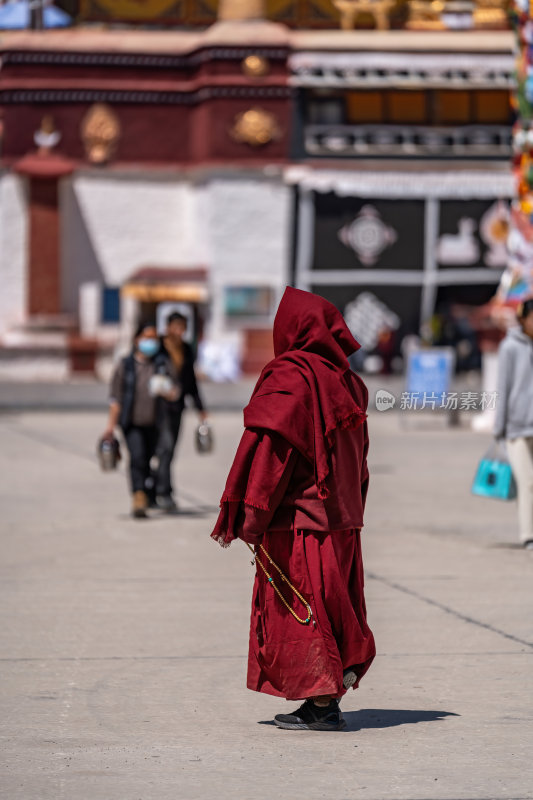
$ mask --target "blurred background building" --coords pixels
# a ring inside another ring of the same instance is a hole
[[[106,375],[117,351],[126,349],[138,317],[165,314],[176,305],[190,315],[192,336],[203,343],[202,364],[215,379],[259,370],[271,354],[270,330],[277,303],[287,282],[322,294],[341,309],[368,354],[378,349],[390,365],[407,335],[446,342],[446,325],[467,326],[476,341],[472,320],[494,295],[506,263],[510,200],[514,191],[511,163],[513,37],[500,2],[460,0],[269,0],[65,0],[52,6],[13,2],[0,6],[0,19],[1,33],[0,105],[2,116],[2,171],[0,177],[0,377],[65,378],[74,371]]]

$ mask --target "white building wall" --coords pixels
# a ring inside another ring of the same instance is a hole
[[[196,190],[189,182],[141,175],[126,176],[107,173],[103,175],[78,174],[65,184],[62,196],[64,212],[63,239],[63,299],[68,310],[76,310],[78,301],[78,288],[82,283],[97,281],[109,286],[119,286],[137,269],[149,265],[176,267],[202,265],[206,263],[204,240],[197,235],[194,197]]]
[[[217,178],[210,182],[208,191],[207,212],[207,228],[209,236],[212,292],[212,305],[211,336],[216,336],[228,330],[223,311],[223,286],[268,286],[273,288],[279,299],[288,280],[290,268],[290,246],[291,200],[290,189],[278,179],[247,178],[240,176],[232,179]]]
[[[10,329],[24,321],[26,317],[28,239],[28,211],[26,183],[24,178],[12,173],[5,173],[0,178],[0,336]]]
[[[242,344],[242,327],[270,325],[272,319],[227,320],[224,313],[224,287],[271,287],[278,300],[288,279],[290,266],[291,189],[284,184],[281,174],[267,176],[261,171],[224,170],[164,175],[139,170],[129,173],[83,171],[60,181],[62,311],[74,315],[80,323],[82,334],[96,337],[119,352],[129,347],[136,308],[130,308],[123,297],[121,325],[101,325],[102,287],[119,287],[142,266],[175,267],[206,267],[209,275],[209,301],[204,339],[214,352],[238,352]],[[0,178],[0,333],[6,344],[21,343],[16,326],[26,321],[27,270],[29,225],[26,180],[6,172]],[[60,379],[67,374],[67,362],[60,370],[52,364]],[[113,359],[106,355],[107,362],[100,371],[108,370]],[[32,367],[27,374],[35,378],[36,370]]]
[[[290,190],[278,179],[245,176],[211,177],[204,175],[196,181],[185,177],[152,177],[138,173],[134,176],[94,174],[79,174],[64,182],[61,197],[63,217],[62,247],[63,259],[63,301],[65,310],[78,313],[80,286],[95,284],[119,287],[136,270],[146,265],[177,267],[205,266],[209,269],[211,301],[207,332],[208,338],[216,338],[228,332],[223,313],[223,286],[272,286],[280,296],[289,274]]]

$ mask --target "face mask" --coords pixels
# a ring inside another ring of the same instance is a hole
[[[143,354],[148,357],[152,357],[157,354],[160,348],[160,344],[158,340],[154,339],[140,339],[138,343],[138,350]]]

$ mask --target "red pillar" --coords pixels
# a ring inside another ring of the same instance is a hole
[[[61,311],[60,221],[59,214],[59,178],[72,173],[74,166],[73,162],[60,156],[54,155],[29,154],[18,162],[15,166],[16,171],[27,176],[29,180],[29,242],[28,265],[28,315],[58,315]]]
[[[29,248],[28,279],[28,311],[30,315],[41,314],[57,315],[61,310],[61,287],[59,233],[58,178],[42,180],[38,178],[31,178],[29,196]]]

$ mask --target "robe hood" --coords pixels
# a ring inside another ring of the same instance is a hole
[[[347,357],[359,349],[360,345],[349,330],[340,311],[330,302],[317,295],[291,287],[286,287],[274,321],[273,331],[274,351],[276,358],[293,350],[314,353],[341,368],[349,369]]]

